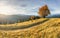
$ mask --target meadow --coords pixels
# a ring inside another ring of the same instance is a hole
[[[20,23],[11,24],[1,25],[0,26],[0,38],[60,38],[60,18],[39,18],[41,19],[32,20]]]

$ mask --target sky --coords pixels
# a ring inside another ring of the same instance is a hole
[[[0,14],[5,14],[10,15],[15,14],[19,14],[32,15],[38,15],[38,12],[39,8],[40,8],[46,4],[47,4],[49,9],[50,9],[51,14],[60,14],[60,0],[0,0]]]

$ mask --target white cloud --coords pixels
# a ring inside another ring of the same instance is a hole
[[[60,10],[58,8],[57,10],[51,11],[51,14],[60,14]]]
[[[0,2],[0,14],[10,14],[16,11],[13,7],[13,6],[8,5],[4,2]]]
[[[38,15],[38,13],[37,13],[39,9],[42,5],[46,4],[46,2],[41,1],[37,0],[39,1],[35,1],[33,0],[33,3],[32,0],[0,0],[0,13],[7,14],[21,14],[34,15]],[[55,10],[50,12],[52,13],[50,14],[58,14],[56,13],[60,14],[60,8],[55,6],[56,5],[48,3],[49,8],[51,8]]]

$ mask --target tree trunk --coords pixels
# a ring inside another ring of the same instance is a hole
[[[45,16],[42,17],[45,18]]]

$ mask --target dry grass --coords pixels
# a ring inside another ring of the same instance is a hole
[[[15,30],[11,30],[3,31],[5,30],[0,30],[0,38],[60,38],[60,18],[50,18],[49,20],[43,23],[38,24],[30,28],[22,29]],[[27,24],[23,26],[29,25],[34,23],[32,22],[36,23],[35,22],[40,22],[38,21],[42,22],[42,20],[41,19],[37,19],[37,20],[32,21],[34,22],[29,21],[26,22],[31,24]],[[18,23],[18,27],[20,24],[21,23]],[[25,22],[24,21],[24,23],[25,23]],[[13,24],[13,26],[14,26],[14,25]]]

